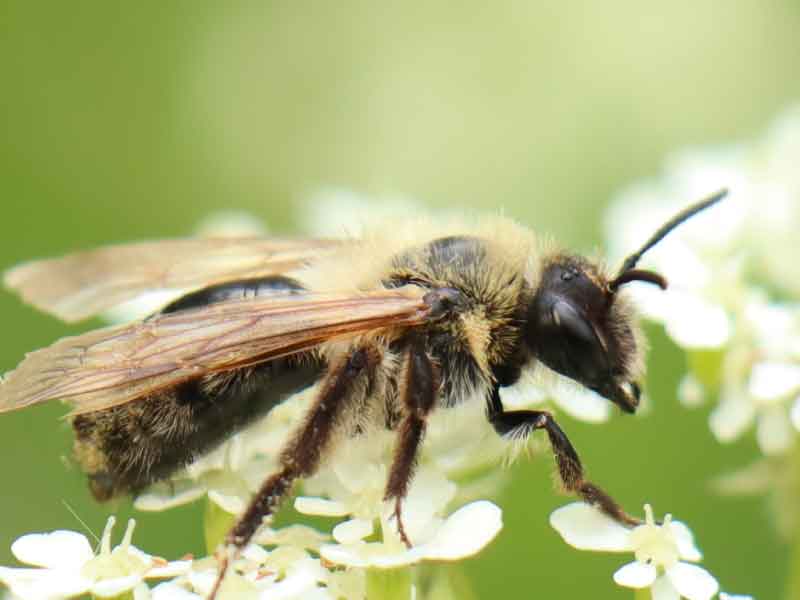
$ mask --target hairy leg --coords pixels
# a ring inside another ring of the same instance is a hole
[[[398,429],[397,443],[388,478],[384,500],[395,500],[394,513],[400,538],[406,546],[411,547],[411,543],[404,528],[402,518],[402,503],[408,492],[408,488],[414,472],[419,448],[424,437],[427,417],[435,403],[438,390],[438,374],[435,366],[425,351],[423,340],[416,336],[411,341],[405,355],[401,378],[400,399],[402,404],[404,415]]]
[[[369,375],[377,362],[368,349],[359,349],[330,367],[319,390],[315,401],[301,425],[281,452],[279,470],[268,478],[254,497],[243,514],[227,536],[225,551],[219,556],[220,564],[218,577],[210,596],[211,600],[215,598],[227,570],[229,562],[248,544],[266,517],[274,513],[296,479],[309,476],[317,470],[322,457],[328,446],[337,423],[343,411],[351,402],[356,391],[359,377]]]
[[[499,390],[495,388],[488,404],[488,419],[500,436],[516,440],[525,439],[537,429],[544,429],[547,433],[555,458],[561,483],[565,491],[576,494],[586,502],[595,506],[615,520],[625,525],[638,525],[641,521],[627,514],[617,502],[597,485],[585,479],[583,467],[576,451],[564,432],[549,413],[545,411],[505,411],[499,396]]]

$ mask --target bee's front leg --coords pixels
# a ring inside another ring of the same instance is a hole
[[[408,548],[412,546],[404,527],[402,519],[402,503],[408,492],[408,488],[415,469],[419,447],[425,434],[427,416],[434,407],[438,393],[438,370],[426,351],[423,337],[418,335],[413,337],[404,355],[400,381],[400,398],[404,412],[404,416],[398,428],[398,439],[387,483],[384,500],[395,500],[394,514],[400,538]]]
[[[319,388],[315,402],[306,415],[303,422],[280,453],[280,469],[266,480],[236,524],[226,536],[225,544],[218,552],[218,576],[208,600],[215,600],[228,569],[251,540],[265,519],[276,511],[284,497],[288,494],[295,480],[312,475],[317,469],[333,435],[337,423],[342,413],[360,395],[359,391],[365,388],[360,382],[361,378],[371,376],[378,362],[377,353],[370,348],[362,348],[354,351],[330,367]]]
[[[619,523],[629,526],[640,525],[641,521],[625,512],[619,503],[598,486],[585,478],[583,467],[576,451],[566,435],[549,412],[524,410],[516,411],[505,411],[499,395],[499,389],[495,387],[488,401],[488,419],[498,434],[507,438],[524,440],[537,429],[544,429],[548,435],[558,469],[559,477],[565,491],[575,494],[591,505],[595,506]]]

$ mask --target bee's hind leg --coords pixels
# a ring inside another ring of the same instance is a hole
[[[575,494],[589,504],[594,506],[619,523],[629,526],[639,525],[641,521],[625,512],[619,503],[597,485],[585,479],[583,467],[576,451],[566,435],[549,412],[543,411],[505,411],[499,395],[499,389],[495,387],[488,401],[487,417],[497,433],[503,437],[510,439],[524,440],[537,429],[544,429],[547,433],[558,469],[559,478],[565,491]]]
[[[415,469],[419,447],[425,434],[426,418],[435,405],[438,389],[438,373],[435,365],[425,351],[423,340],[420,336],[415,336],[411,341],[404,355],[400,381],[400,400],[403,408],[404,416],[398,427],[398,439],[387,483],[384,500],[395,500],[394,514],[400,538],[408,548],[412,545],[405,530],[402,519],[402,503],[408,492],[408,488]]]
[[[363,348],[354,351],[329,368],[319,389],[315,401],[300,426],[280,453],[280,469],[265,481],[236,524],[226,536],[225,547],[220,549],[218,559],[218,576],[209,598],[212,600],[216,597],[229,566],[249,543],[265,519],[274,513],[296,479],[312,475],[317,469],[332,437],[335,427],[342,413],[364,387],[359,385],[361,377],[370,376],[378,362],[374,351]]]

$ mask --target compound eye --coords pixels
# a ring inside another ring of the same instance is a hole
[[[538,326],[533,329],[531,341],[539,360],[556,371],[588,386],[596,386],[606,379],[610,368],[607,348],[601,334],[575,304],[564,298],[558,298],[549,305],[539,305],[543,311],[539,314]]]
[[[594,342],[596,337],[591,326],[578,312],[571,304],[563,300],[558,300],[552,307],[551,311],[552,319],[555,325],[569,335],[577,338],[582,341],[590,344]]]

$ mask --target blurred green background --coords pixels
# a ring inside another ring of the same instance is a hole
[[[403,193],[434,206],[504,212],[581,250],[599,246],[604,205],[617,190],[638,178],[655,175],[667,154],[688,145],[731,142],[756,135],[780,109],[800,97],[800,2],[774,0],[639,2],[285,2],[30,2],[0,1],[0,266],[111,242],[183,235],[212,210],[238,208],[261,215],[277,233],[297,228],[299,201],[330,185],[372,194]],[[604,427],[563,420],[592,475],[635,512],[646,500],[692,525],[708,565],[726,589],[774,599],[781,589],[789,553],[773,532],[763,500],[719,498],[708,490],[709,478],[747,462],[756,452],[752,438],[724,449],[710,436],[704,410],[690,412],[678,407],[674,389],[683,367],[683,356],[653,327],[649,388],[655,407],[647,417],[617,417]],[[546,522],[551,510],[566,501],[552,492],[549,456],[515,466],[513,483],[501,501],[506,525],[499,539],[467,568],[480,598],[611,598],[633,596],[613,584],[610,573],[629,557],[580,553],[565,545]],[[0,417],[0,564],[11,564],[10,542],[21,533],[56,528],[80,529],[67,504],[98,533],[110,509],[126,517],[131,506],[99,507],[91,501],[81,474],[64,463],[72,440],[60,406],[44,406]],[[90,325],[67,326],[25,307],[11,294],[1,293],[0,371],[12,369],[26,352]],[[188,551],[202,552],[199,505],[167,513],[141,515],[140,547],[173,558]]]

